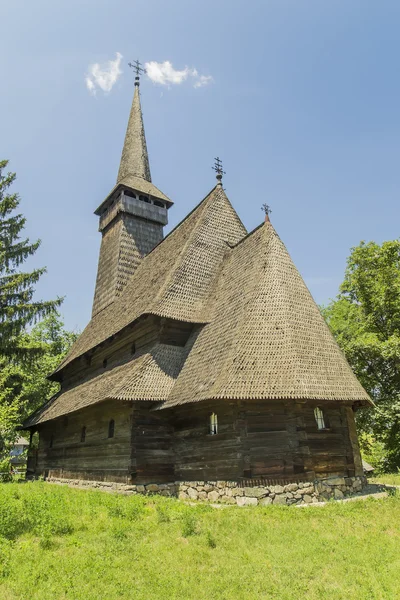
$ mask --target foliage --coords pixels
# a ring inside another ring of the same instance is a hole
[[[77,600],[133,598],[137,600],[191,599],[202,600],[252,600],[256,598],[291,600],[301,598],[316,599],[369,599],[396,598],[400,584],[400,498],[336,503],[302,509],[275,506],[242,508],[231,506],[220,510],[204,505],[185,505],[175,499],[159,497],[125,496],[52,485],[42,482],[0,485],[0,597],[51,600],[68,597]],[[196,524],[196,535],[182,536],[183,515],[189,515]],[[159,506],[169,519],[159,519]]]
[[[375,443],[384,445],[386,455],[382,463],[374,465],[373,456],[370,464],[392,470],[400,465],[400,240],[385,242],[381,245],[371,242],[367,243],[363,242],[352,250],[348,261],[344,279],[337,299],[322,310],[331,330],[360,381],[375,403],[376,408],[362,411],[357,415],[357,424],[360,431],[372,435]]]
[[[31,346],[28,348],[23,345],[23,340],[20,336],[26,327],[39,319],[52,313],[61,302],[60,298],[50,301],[39,301],[33,300],[35,285],[46,271],[43,267],[29,272],[21,272],[20,268],[23,262],[37,251],[41,241],[31,242],[27,239],[21,239],[21,234],[24,228],[26,220],[22,214],[14,214],[20,203],[17,193],[9,193],[9,189],[16,179],[15,173],[3,173],[9,161],[3,160],[0,164],[0,356],[9,358],[14,357],[26,358],[35,352],[35,347]]]
[[[361,453],[366,462],[373,466],[376,474],[384,472],[386,465],[386,459],[387,455],[386,448],[383,442],[376,439],[376,438],[372,433],[368,433],[362,430],[359,435],[359,440]]]
[[[42,321],[32,327],[31,332],[23,332],[19,337],[18,344],[26,349],[35,348],[37,351],[30,361],[22,361],[17,358],[3,360],[0,369],[0,450],[3,449],[3,457],[7,455],[17,436],[17,426],[31,413],[58,391],[59,383],[47,381],[46,376],[52,372],[62,360],[76,338],[77,334],[66,331],[59,313],[53,312]],[[5,462],[2,469],[7,469]]]

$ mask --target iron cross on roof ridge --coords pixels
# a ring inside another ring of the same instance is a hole
[[[218,157],[217,156],[214,160],[215,162],[213,167],[212,168],[216,173],[216,178],[220,184],[222,182],[222,178],[224,174],[226,174],[222,167],[222,160]]]
[[[136,72],[135,81],[135,85],[139,85],[140,74],[146,74],[146,70],[142,67],[142,64],[137,60],[135,61],[132,62],[134,63],[129,62],[128,65],[130,67]]]

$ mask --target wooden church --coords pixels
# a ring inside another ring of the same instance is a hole
[[[138,74],[116,185],[95,212],[102,238],[91,321],[50,379],[60,382],[61,390],[25,421],[24,428],[39,433],[39,446],[35,460],[30,460],[30,475],[51,478],[139,484],[196,481],[294,481],[363,475],[353,412],[371,402],[340,351],[300,275],[269,219],[248,234],[223,189],[219,167],[216,185],[187,217],[164,238],[163,231],[173,202],[152,183],[140,101]]]

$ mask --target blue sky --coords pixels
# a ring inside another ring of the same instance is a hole
[[[399,237],[400,143],[400,84],[398,63],[400,54],[400,5],[399,1],[317,0],[201,0],[129,0],[41,0],[18,2],[0,0],[2,74],[0,100],[0,157],[10,159],[10,168],[18,173],[15,188],[22,197],[21,210],[27,218],[27,236],[42,239],[42,245],[28,267],[47,265],[48,272],[36,290],[41,298],[66,296],[62,311],[67,327],[82,329],[90,317],[100,240],[94,210],[114,186],[133,90],[133,75],[126,64],[131,60],[170,62],[176,70],[188,67],[214,79],[211,83],[195,89],[192,76],[179,84],[164,86],[142,79],[142,101],[153,182],[174,201],[168,229],[178,223],[207,193],[215,181],[211,167],[216,154],[222,157],[227,174],[224,183],[229,197],[249,231],[263,219],[260,207],[265,201],[273,208],[271,219],[317,302],[324,303],[337,294],[350,248],[363,240],[381,241]],[[109,93],[90,94],[84,82],[90,65],[114,59],[120,52],[122,73]]]

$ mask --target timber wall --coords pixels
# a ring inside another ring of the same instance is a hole
[[[89,480],[127,482],[131,480],[132,415],[132,404],[119,401],[102,403],[42,425],[39,430],[39,444],[35,474],[39,476],[66,478],[72,477]],[[108,427],[111,419],[115,421],[114,430],[114,437],[108,438]],[[81,442],[82,427],[86,427],[86,435],[85,440]]]
[[[212,481],[225,480],[247,482],[279,482],[310,481],[332,477],[351,477],[363,475],[352,408],[347,406],[323,405],[327,429],[318,430],[314,415],[314,406],[302,403],[284,402],[228,401],[192,403],[170,410],[153,410],[156,404],[144,402],[134,404],[116,401],[98,404],[69,415],[67,421],[62,417],[41,426],[37,473],[60,477],[136,483],[158,483],[174,481]],[[210,415],[213,411],[218,415],[218,433],[212,436],[209,431]],[[111,418],[115,420],[115,438],[108,439],[108,424]],[[87,428],[85,441],[81,443],[80,438],[83,425]],[[54,443],[50,449],[51,435]]]
[[[174,424],[175,476],[179,480],[258,479],[290,480],[302,477],[309,480],[334,476],[362,476],[362,470],[352,407],[323,404],[324,413],[328,427],[319,432],[314,415],[314,405],[289,402],[259,402],[255,401],[237,402],[220,401],[211,403],[194,403],[175,408],[170,420]],[[218,417],[218,435],[209,435],[209,415],[215,411]]]

